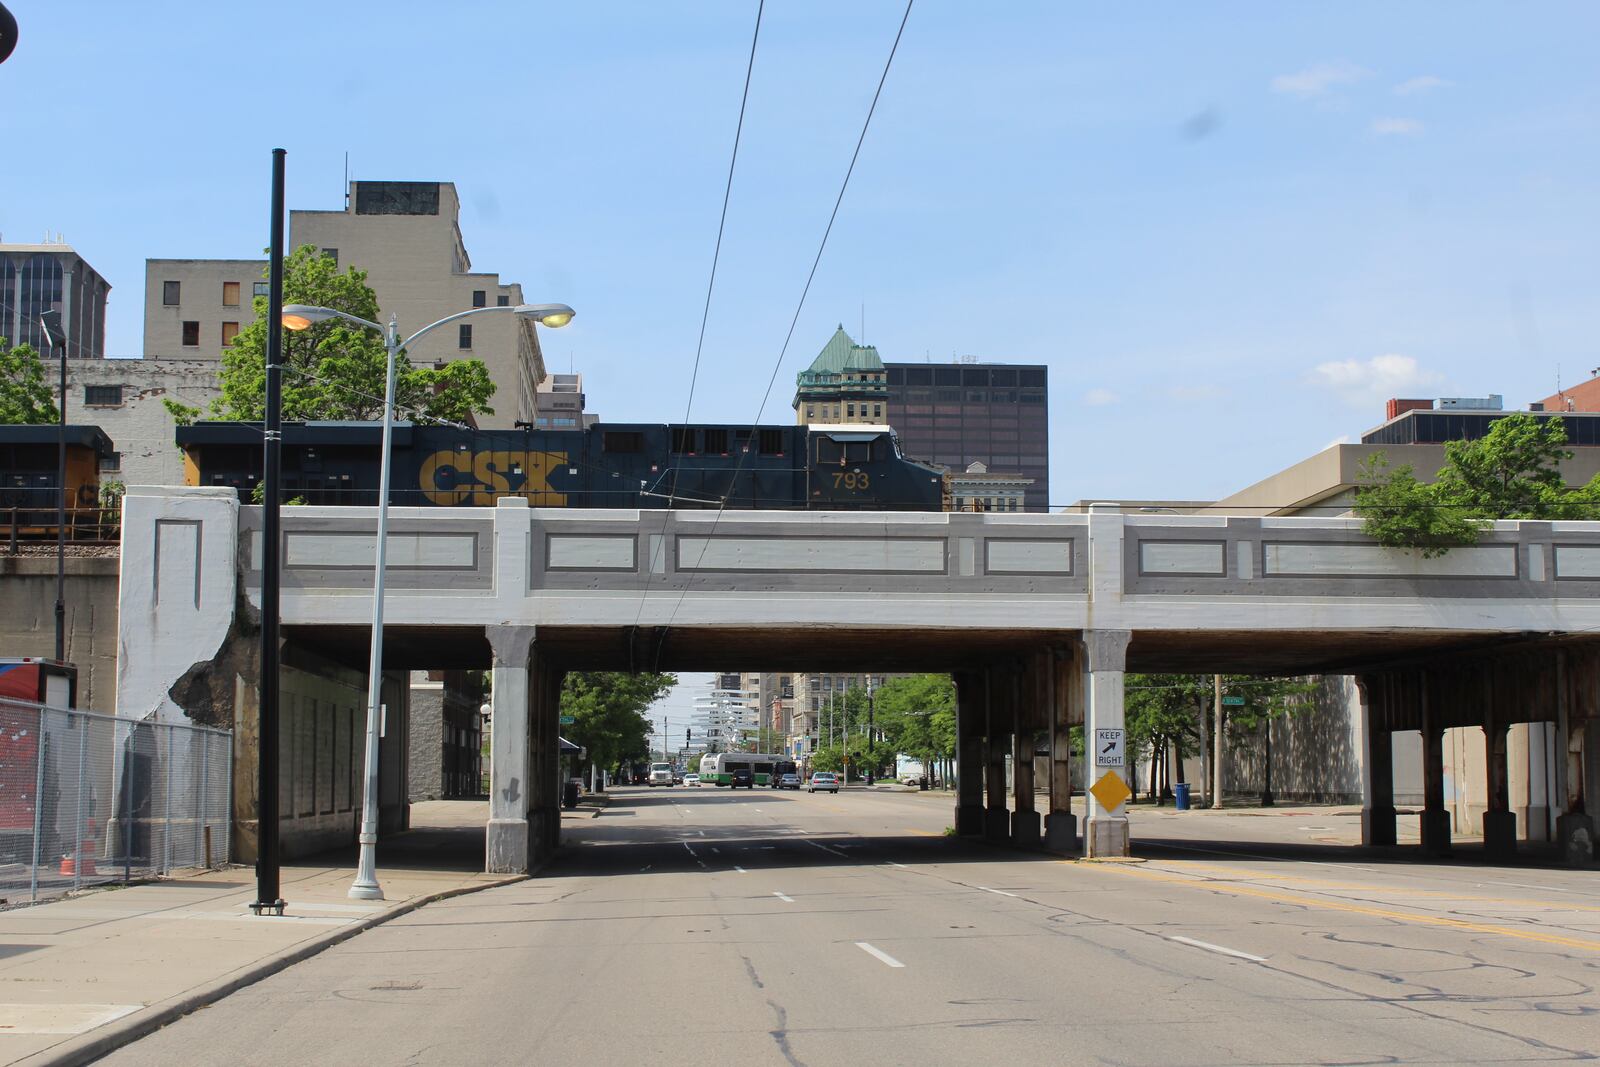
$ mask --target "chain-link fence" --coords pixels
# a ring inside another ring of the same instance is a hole
[[[208,866],[227,862],[231,809],[231,733],[210,728],[146,722],[0,699],[0,902],[42,899],[89,884],[131,880],[186,867]]]

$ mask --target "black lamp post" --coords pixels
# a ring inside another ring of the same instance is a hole
[[[54,659],[59,662],[65,662],[65,612],[64,587],[66,524],[66,500],[68,489],[66,481],[66,442],[67,358],[66,339],[60,310],[51,309],[42,313],[39,320],[46,343],[51,353],[59,359],[59,388],[60,396],[58,418],[57,525],[58,535],[56,598],[54,607],[55,637]]]

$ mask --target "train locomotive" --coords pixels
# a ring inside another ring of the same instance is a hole
[[[583,429],[476,429],[399,423],[393,429],[390,504],[431,507],[492,506],[501,497],[520,496],[536,507],[624,509],[690,508],[941,511],[944,469],[904,457],[892,429],[883,425],[765,426],[598,423]],[[284,424],[282,456],[283,498],[308,504],[373,505],[377,499],[382,428],[376,423],[309,422]],[[186,484],[233,487],[249,503],[261,478],[263,433],[259,423],[199,422],[176,429],[177,443],[185,455]]]
[[[57,536],[58,478],[58,451],[63,429],[54,424],[0,426],[0,538],[53,539]],[[100,503],[100,466],[115,455],[113,441],[96,425],[69,425],[65,427],[66,457],[66,509],[69,540],[98,539],[104,536]],[[114,539],[115,527],[108,532]]]

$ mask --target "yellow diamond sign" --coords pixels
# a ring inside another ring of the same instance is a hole
[[[1114,771],[1108,771],[1091,787],[1090,792],[1106,811],[1113,811],[1123,804],[1131,795],[1131,791],[1121,777]]]

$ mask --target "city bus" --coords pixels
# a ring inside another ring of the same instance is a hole
[[[702,757],[699,771],[701,784],[710,783],[720,787],[730,785],[733,772],[740,769],[747,769],[751,771],[755,784],[764,786],[772,783],[776,765],[787,760],[788,756],[755,753],[733,752],[708,754]]]

